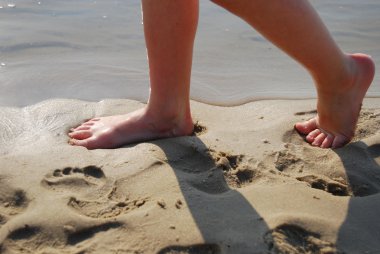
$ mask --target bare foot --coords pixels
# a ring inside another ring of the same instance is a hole
[[[355,54],[346,56],[351,63],[351,77],[341,84],[337,84],[333,91],[325,94],[318,94],[317,116],[307,121],[295,124],[295,129],[302,134],[306,135],[307,142],[314,146],[325,148],[336,148],[344,146],[353,138],[363,99],[374,77],[375,67],[373,61],[369,56],[362,54]]]
[[[88,149],[111,148],[115,148],[132,143],[156,139],[189,135],[193,132],[193,124],[190,116],[182,117],[183,119],[172,117],[166,118],[161,115],[156,115],[149,112],[146,107],[128,114],[96,118],[90,120],[75,128],[71,129],[71,132],[68,134],[70,138],[69,143],[76,146],[83,146]]]

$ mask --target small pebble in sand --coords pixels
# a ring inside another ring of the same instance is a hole
[[[316,196],[313,196],[314,199],[320,200],[320,198]]]
[[[264,119],[264,117],[262,116],[260,116],[259,119]]]
[[[268,139],[264,139],[261,141],[265,144],[269,144],[270,143]]]
[[[9,207],[10,205],[10,203],[9,202],[5,202],[4,205],[4,207]]]
[[[161,208],[166,209],[166,202],[162,199],[161,199],[157,201],[157,203]]]
[[[176,229],[177,228],[173,225],[169,225],[171,226],[168,228],[172,229]]]

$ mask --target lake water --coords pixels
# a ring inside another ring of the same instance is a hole
[[[27,106],[47,99],[58,98],[70,98],[97,101],[107,98],[125,98],[146,101],[149,94],[148,70],[141,18],[140,1],[134,0],[123,1],[101,0],[68,0],[64,1],[52,0],[26,0],[4,1],[0,0],[0,98],[0,106]],[[192,99],[208,103],[222,105],[235,105],[258,99],[279,98],[306,98],[315,97],[312,81],[306,72],[295,62],[276,48],[241,20],[208,1],[201,0],[200,19],[195,48],[191,92]],[[379,67],[380,63],[380,0],[338,0],[334,1],[315,0],[311,1],[322,17],[339,45],[347,52],[360,52],[372,55]],[[377,76],[367,96],[380,97],[379,75]]]

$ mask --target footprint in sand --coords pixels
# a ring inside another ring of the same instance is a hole
[[[138,199],[130,200],[127,198],[123,201],[117,201],[103,198],[100,200],[83,200],[72,197],[68,202],[68,206],[75,210],[81,214],[93,218],[113,218],[128,213],[145,205],[148,199]]]
[[[244,155],[233,155],[228,153],[215,151],[215,150],[208,148],[200,141],[196,139],[189,139],[174,143],[165,152],[168,157],[167,162],[177,173],[175,174],[186,174],[187,182],[193,187],[203,192],[211,194],[220,194],[228,191],[232,188],[239,188],[251,183],[257,175],[257,173],[245,159]]]
[[[27,208],[29,204],[29,199],[28,199],[25,191],[21,189],[12,187],[7,181],[5,177],[0,176],[0,253],[8,253],[4,245],[8,235],[13,236],[9,231],[9,225],[15,220],[17,215],[21,215]],[[13,235],[17,238],[17,234]]]
[[[84,193],[94,191],[94,188],[98,189],[105,185],[107,180],[104,173],[101,168],[94,166],[88,166],[83,168],[73,167],[67,167],[63,169],[56,169],[51,173],[47,174],[41,182],[41,185],[47,188],[58,191],[62,190],[77,193]]]
[[[333,180],[327,177],[322,176],[310,175],[306,175],[308,176],[297,177],[296,179],[300,181],[308,183],[311,188],[313,188],[325,191],[332,194],[332,195],[339,196],[351,196],[353,195],[351,190],[350,190],[348,185],[344,179],[340,179],[340,181],[336,180]]]
[[[244,155],[235,155],[223,152],[214,152],[213,157],[216,162],[216,166],[222,169],[225,180],[230,187],[235,188],[240,188],[247,185],[251,184],[254,180],[258,178],[259,174],[258,170],[254,166],[253,168],[254,161],[251,160],[247,162]]]
[[[282,225],[270,231],[265,235],[264,240],[268,247],[268,253],[340,253],[334,244],[321,239],[320,235],[315,233],[309,232],[302,228],[294,225]]]
[[[46,203],[35,203],[31,209],[43,209],[44,213],[33,213],[35,212],[21,214],[27,208],[29,201],[24,191],[20,189],[16,189],[7,184],[4,179],[0,176],[0,253],[35,253],[37,252],[50,253],[52,246],[56,247],[59,253],[62,247],[66,248],[71,245],[76,245],[81,242],[91,240],[95,234],[120,228],[124,224],[113,220],[105,220],[101,218],[107,218],[112,216],[93,216],[101,219],[98,220],[89,220],[84,218],[83,214],[86,215],[86,206],[75,208],[69,204],[80,199],[70,197],[67,211],[61,211],[64,215],[54,226],[48,223],[42,222],[40,217],[52,212],[49,207],[45,207]],[[74,196],[89,197],[93,200],[99,200],[111,190],[108,185],[109,181],[105,176],[104,172],[98,167],[94,166],[89,166],[82,168],[69,167],[62,169],[57,169],[46,175],[40,184],[46,188],[53,191],[53,195],[61,196],[62,193]],[[77,216],[73,213],[69,212],[69,209],[77,209]],[[94,206],[92,210],[101,209],[103,206]],[[13,218],[11,217],[19,214],[19,216]]]
[[[69,192],[75,194],[69,200],[67,204],[70,208],[83,215],[93,218],[112,218],[127,213],[144,205],[147,199],[135,199],[131,200],[123,195],[116,195],[117,191],[116,183],[112,183],[109,179],[107,179],[102,169],[95,166],[88,166],[83,168],[73,167],[67,167],[63,169],[57,169],[55,170],[44,178],[41,183],[43,186],[53,190]]]
[[[21,189],[11,187],[7,182],[5,178],[0,176],[0,228],[2,224],[3,225],[13,217],[19,214],[27,208],[29,201],[26,196],[26,192]]]
[[[292,145],[288,144],[286,149],[273,153],[269,156],[270,160],[267,160],[267,164],[273,163],[276,170],[284,173],[291,178],[307,183],[309,187],[327,192],[336,196],[355,196],[357,188],[352,183],[350,184],[344,177],[340,176],[333,177],[332,174],[325,174],[322,172],[337,172],[337,165],[341,164],[339,158],[335,153],[322,151],[317,148]],[[343,167],[338,171],[345,173],[345,169]],[[325,171],[321,171],[322,168]]]

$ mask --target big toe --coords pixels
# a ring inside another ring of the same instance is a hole
[[[307,135],[308,134],[318,128],[316,118],[313,118],[307,121],[301,122],[296,123],[294,127],[299,133]]]

